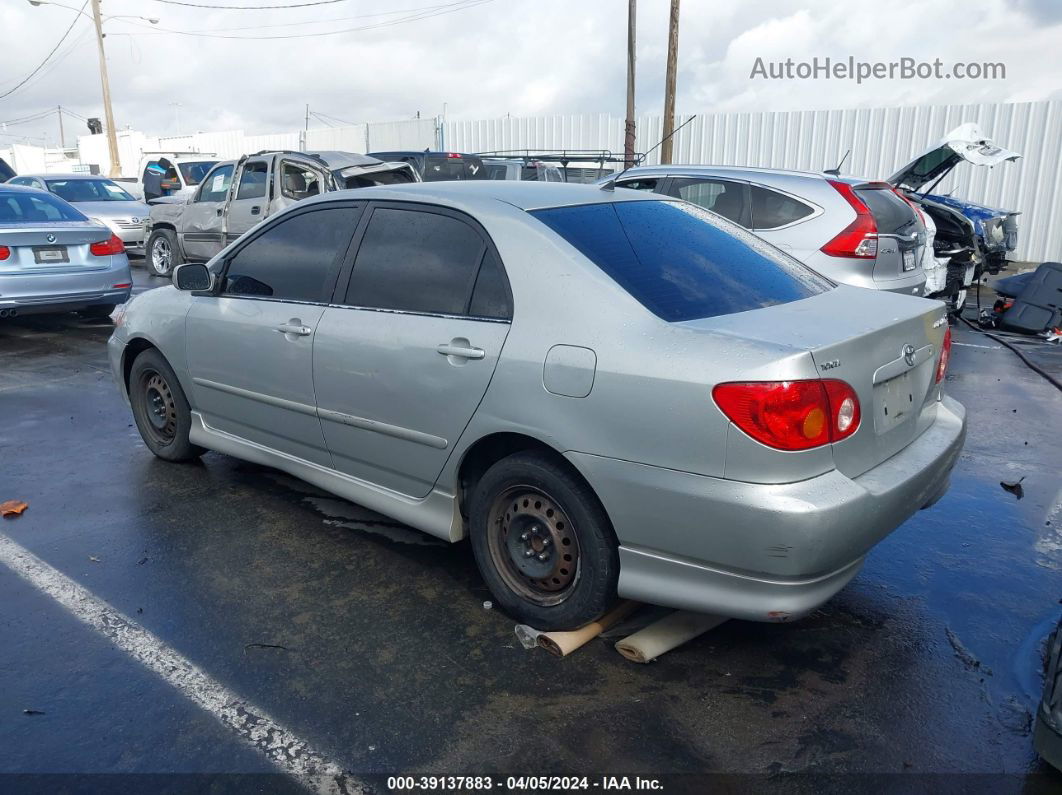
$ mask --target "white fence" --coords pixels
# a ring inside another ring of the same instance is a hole
[[[960,164],[935,190],[989,206],[1020,210],[1018,260],[1062,260],[1062,101],[792,112],[701,113],[675,136],[673,162],[770,167],[816,171],[835,166],[849,150],[843,172],[884,179],[960,123],[976,121],[994,141],[1025,156],[1018,161],[989,169]],[[264,149],[344,150],[358,152],[435,148],[467,152],[527,149],[604,149],[622,153],[623,118],[607,114],[578,115],[463,121],[409,120],[251,136],[238,131],[160,138],[129,130],[118,133],[123,176],[134,176],[143,151],[210,151],[225,159]],[[17,171],[69,170],[71,161],[51,156],[36,147],[17,146],[0,153]],[[80,163],[97,164],[103,174],[109,169],[106,139],[103,135],[79,137]],[[658,115],[638,118],[637,150],[647,152],[660,140],[662,121]],[[650,153],[647,162],[657,163],[659,150]]]

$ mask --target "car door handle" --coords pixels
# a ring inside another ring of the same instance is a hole
[[[298,336],[307,336],[313,333],[313,329],[302,324],[296,318],[288,322],[280,324],[273,329],[279,333],[288,334]]]
[[[216,214],[218,217],[222,216],[223,212],[223,208],[219,207],[220,208],[216,208]]]
[[[450,357],[479,360],[485,358],[485,353],[483,349],[472,347],[466,343],[463,345],[452,342],[438,345],[436,349],[439,354]]]
[[[250,211],[252,215],[259,215],[261,211],[261,207],[259,206],[252,206],[251,211]]]

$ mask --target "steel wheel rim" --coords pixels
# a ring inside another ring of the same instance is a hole
[[[177,414],[176,405],[172,392],[165,378],[156,371],[146,371],[141,378],[144,416],[146,420],[146,430],[159,445],[169,445],[176,437]]]
[[[164,274],[169,272],[172,262],[172,250],[167,240],[163,237],[159,237],[155,241],[152,247],[152,263],[155,270],[160,274]]]
[[[543,606],[557,605],[569,597],[580,577],[580,551],[576,528],[559,503],[538,487],[518,485],[507,488],[495,499],[488,515],[487,541],[492,563],[507,587],[521,598]]]

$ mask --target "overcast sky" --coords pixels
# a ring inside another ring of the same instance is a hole
[[[266,10],[261,8],[314,0],[180,0],[191,4],[256,6],[254,10],[210,10],[157,0],[103,0],[103,14],[157,17],[160,23],[112,19],[105,23],[107,53],[117,125],[157,134],[238,128],[253,134],[300,129],[305,107],[352,123],[440,115],[466,119],[582,112],[625,113],[626,0],[333,0],[310,7]],[[867,2],[832,0],[682,0],[677,106],[679,112],[815,109],[913,104],[1062,99],[1062,3],[1058,0],[894,0]],[[81,16],[53,59],[25,86],[0,101],[0,122],[32,115],[60,104],[81,116],[103,116],[95,40],[90,20]],[[905,56],[922,60],[1003,62],[1006,80],[878,80],[862,83],[833,80],[766,80],[749,78],[757,58],[772,61],[851,57],[869,61],[891,61]],[[17,0],[0,0],[0,95],[37,67],[75,18],[75,10]],[[662,107],[668,0],[638,0],[638,111],[657,114]],[[24,135],[33,143],[55,144],[59,129],[54,114],[40,121],[0,126],[0,148]],[[337,30],[348,32],[308,38],[242,40],[184,35],[167,31],[205,32],[232,37],[286,36]],[[85,133],[84,123],[67,117],[67,135]],[[78,9],[85,0],[55,0]]]

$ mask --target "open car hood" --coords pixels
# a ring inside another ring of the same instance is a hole
[[[976,166],[991,166],[1020,158],[1020,154],[1001,148],[988,139],[977,124],[972,122],[961,125],[950,132],[940,141],[890,177],[888,181],[895,186],[917,191],[938,180],[949,172],[960,162],[964,160]]]

